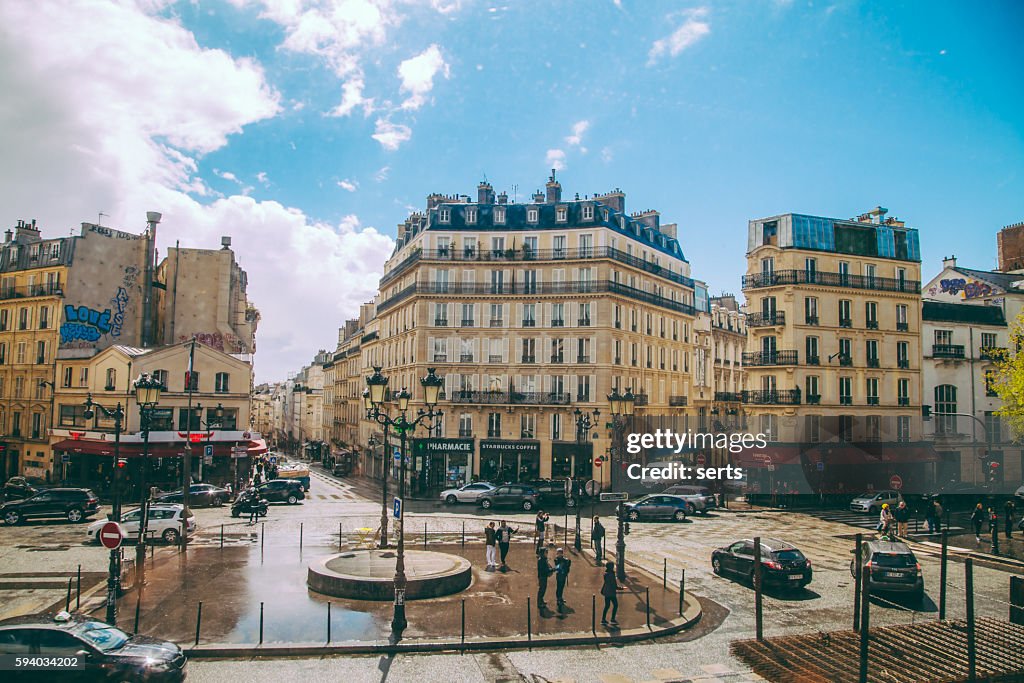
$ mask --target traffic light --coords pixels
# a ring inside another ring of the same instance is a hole
[[[987,481],[990,483],[997,483],[1000,464],[997,462],[990,462],[987,474]]]
[[[922,404],[921,409],[922,421],[931,421],[931,411],[932,409],[931,405],[926,405]]]
[[[126,468],[127,464],[127,460],[123,458],[119,458],[116,465],[119,470],[123,470]]]

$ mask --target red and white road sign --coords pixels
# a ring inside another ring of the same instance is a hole
[[[902,488],[903,484],[902,478],[898,475],[892,475],[889,481],[889,487],[895,490],[899,490]]]
[[[602,464],[602,460],[600,456],[594,458],[593,462],[594,466],[599,468]]]
[[[695,458],[695,462],[696,466],[704,467],[707,463],[706,454],[697,454]]]
[[[100,528],[99,535],[100,543],[106,548],[111,550],[116,549],[121,545],[124,538],[124,531],[120,524],[113,521],[109,521]]]

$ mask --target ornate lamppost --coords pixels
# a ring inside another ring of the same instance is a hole
[[[143,372],[134,383],[136,398],[140,413],[140,430],[143,437],[143,446],[140,481],[141,487],[140,520],[138,541],[136,547],[136,569],[140,590],[145,583],[145,567],[146,535],[148,530],[149,496],[147,477],[149,449],[149,436],[152,414],[159,401],[160,393],[165,389],[160,380]]]
[[[600,411],[596,409],[589,413],[582,412],[578,407],[572,412],[575,421],[577,446],[587,442],[591,430],[597,426],[600,415]],[[576,514],[575,525],[574,547],[577,552],[582,550],[581,531],[581,500],[580,489],[582,484],[574,478],[571,494],[573,499]],[[578,458],[582,449],[577,449]]]
[[[379,549],[386,549],[388,545],[388,513],[387,446],[387,437],[389,426],[387,422],[381,423],[377,420],[383,427],[383,437],[381,463],[382,469],[381,473],[382,487],[380,532]],[[374,406],[369,388],[365,388],[362,394],[364,407],[368,416],[373,416]],[[371,449],[371,458],[373,454],[373,448],[377,445],[373,436],[371,435],[369,445]]]
[[[428,374],[419,381],[424,390],[424,401],[428,410],[418,409],[416,418],[410,421],[407,414],[411,394],[404,388],[396,395],[398,414],[395,418],[382,411],[389,379],[382,374],[380,366],[375,366],[373,375],[367,378],[370,404],[367,417],[386,427],[390,426],[400,437],[400,455],[401,461],[399,487],[399,497],[404,496],[405,482],[405,467],[407,435],[425,421],[429,423],[432,430],[435,419],[439,421],[443,414],[440,410],[435,410],[444,382],[443,378],[436,375],[434,368],[428,368]],[[407,624],[405,613],[405,592],[407,583],[404,561],[404,519],[397,520],[398,538],[396,566],[394,581],[395,592],[392,631],[396,637],[400,637]]]
[[[93,419],[96,413],[94,409],[98,410],[106,417],[114,420],[114,453],[113,457],[114,467],[112,482],[114,491],[113,507],[110,521],[121,523],[121,474],[123,467],[119,452],[121,431],[125,415],[122,405],[119,401],[113,411],[93,402],[91,393],[88,393],[83,416],[87,421]],[[106,622],[112,625],[116,625],[117,613],[117,597],[120,591],[120,581],[122,548],[110,549],[109,568],[107,586],[108,590],[106,608]]]
[[[620,395],[616,388],[608,397],[612,419],[611,426],[613,430],[613,439],[614,445],[613,455],[617,454],[621,465],[625,451],[625,431],[631,424],[636,398],[629,387],[624,395]],[[616,572],[618,580],[622,581],[626,580],[625,569],[624,510],[621,500],[617,508]],[[615,491],[615,479],[618,468],[613,461],[610,475],[612,491]]]

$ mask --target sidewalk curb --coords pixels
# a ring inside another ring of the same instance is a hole
[[[947,546],[950,559],[964,559],[969,558],[976,561],[999,565],[1002,565],[1008,569],[1024,569],[1024,561],[1002,556],[995,555],[957,546]],[[931,550],[936,550],[941,549],[941,543],[930,541],[913,541],[907,540],[909,544],[925,547]]]
[[[625,630],[615,635],[560,634],[554,635],[536,635],[529,639],[522,635],[508,638],[468,639],[464,642],[457,638],[409,640],[394,643],[387,641],[350,641],[336,644],[304,643],[236,644],[216,644],[181,647],[189,658],[221,658],[317,656],[344,654],[385,654],[543,648],[590,645],[617,644],[640,642],[677,634],[695,625],[702,618],[702,609],[696,596],[686,592],[684,615],[671,620],[666,627],[648,629],[643,627]]]

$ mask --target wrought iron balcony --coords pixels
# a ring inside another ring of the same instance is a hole
[[[742,402],[742,392],[715,392],[714,397],[714,401],[719,402]]]
[[[866,320],[866,328],[875,330],[879,329],[879,324],[877,320]]]
[[[964,345],[938,344],[934,344],[932,348],[932,357],[946,359],[965,359]]]
[[[499,319],[490,319],[490,327],[502,327],[503,325],[503,319],[497,318]]]
[[[536,355],[523,355],[521,358],[521,363],[527,364],[536,363]]]
[[[461,322],[461,326],[464,327],[474,327],[475,323],[474,319],[463,319]]]
[[[898,405],[901,406],[908,406],[910,405],[910,401],[909,397],[902,396],[904,397],[898,397]]]
[[[920,293],[920,281],[856,275],[828,272],[799,270],[782,270],[751,274],[743,277],[742,286],[744,290],[777,286],[809,284],[830,287],[839,287],[880,291]]]
[[[500,363],[504,362],[502,354],[490,354],[488,357],[488,363]]]
[[[878,396],[868,396],[867,399],[867,405],[879,405],[880,400]]]
[[[433,354],[433,362],[447,362],[448,358],[447,354]]]
[[[880,368],[880,359],[876,357],[869,357],[867,360],[867,366],[870,368]]]
[[[474,354],[460,354],[460,362],[466,363],[467,362],[474,362]]]
[[[448,327],[448,320],[445,318],[435,318],[434,322],[434,326],[439,327]]]
[[[688,397],[685,395],[669,395],[669,406],[676,407],[684,407],[688,405]]]
[[[909,324],[906,322],[896,322],[896,330],[899,332],[905,332],[909,330]]]
[[[818,355],[806,356],[806,365],[820,365],[820,358]]]
[[[897,367],[900,369],[909,369],[910,365],[909,363],[909,359],[897,359]]]
[[[486,404],[490,405],[497,404],[520,405],[568,405],[570,401],[570,394],[561,392],[529,392],[507,391],[456,391],[451,399],[451,403],[462,404]]]
[[[813,316],[805,316],[805,324],[815,326],[819,325],[819,317],[815,315]]]
[[[782,350],[771,352],[743,352],[742,359],[744,364],[750,366],[796,365],[798,362],[798,352],[795,350]]]
[[[746,321],[748,327],[780,326],[785,324],[785,315],[784,311],[776,311],[768,313],[762,312],[747,314]]]
[[[820,404],[821,400],[821,394],[808,394],[806,398],[807,404],[811,405],[815,405]]]
[[[742,392],[742,402],[747,404],[770,405],[799,405],[801,402],[801,393],[799,389],[794,389],[790,390],[748,390]]]

